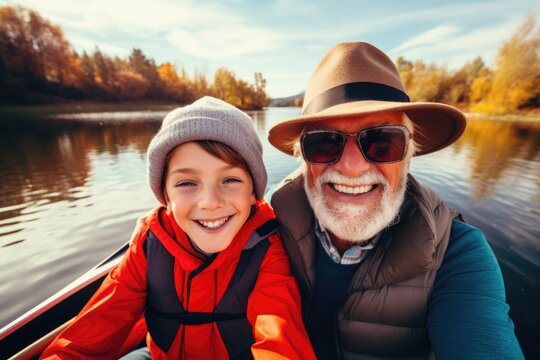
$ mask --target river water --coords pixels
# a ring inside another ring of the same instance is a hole
[[[150,139],[159,127],[165,112],[117,112],[96,114],[74,114],[55,119],[0,119],[0,269],[0,328],[60,289],[97,263],[128,240],[137,217],[149,211],[156,204],[146,184],[145,152]],[[454,208],[461,212],[469,223],[483,230],[497,257],[504,275],[508,300],[519,340],[528,358],[540,358],[540,248],[540,123],[471,119],[463,137],[452,146],[442,151],[413,159],[411,171],[419,180],[433,188]],[[298,115],[301,110],[294,108],[271,108],[265,111],[250,113],[264,144],[264,158],[269,174],[269,186],[273,186],[298,166],[298,162],[271,147],[266,139],[269,127],[278,120]]]

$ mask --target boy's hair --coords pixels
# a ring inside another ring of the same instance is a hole
[[[237,152],[227,145],[217,141],[209,140],[195,140],[194,142],[201,146],[203,149],[211,155],[225,162],[230,165],[239,167],[246,171],[250,176],[253,182],[253,177],[252,177],[246,162]],[[167,156],[164,169],[162,183],[164,188],[165,186],[166,178],[168,170],[170,157],[173,151],[171,151]]]
[[[251,178],[248,166],[246,162],[237,152],[227,145],[217,141],[209,140],[196,140],[195,142],[201,146],[205,151],[217,158],[225,162],[230,165],[239,167],[243,169],[249,173]]]
[[[157,200],[162,204],[166,204],[163,188],[163,177],[168,154],[180,144],[193,141],[205,140],[224,144],[233,149],[237,156],[230,151],[217,149],[211,145],[206,150],[219,158],[239,164],[246,164],[253,181],[254,192],[257,200],[262,199],[265,192],[267,181],[267,175],[262,156],[263,148],[251,118],[239,109],[221,100],[206,96],[189,105],[173,110],[164,118],[161,128],[151,141],[147,151],[147,173],[148,183]]]

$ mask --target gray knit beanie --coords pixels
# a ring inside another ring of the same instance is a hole
[[[253,180],[256,199],[262,199],[267,183],[267,175],[262,156],[262,145],[254,128],[251,118],[246,114],[235,107],[221,100],[206,96],[187,106],[173,110],[164,118],[161,128],[151,141],[147,151],[147,174],[149,186],[160,203],[166,205],[163,186],[163,174],[167,155],[180,144],[197,140],[213,140],[227,145],[237,152],[246,162]]]

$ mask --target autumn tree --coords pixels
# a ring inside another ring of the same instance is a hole
[[[295,107],[302,107],[303,105],[303,97],[296,97],[298,98],[294,98],[292,102],[292,106]]]
[[[472,106],[472,110],[493,113],[503,113],[514,112],[527,105],[538,105],[540,90],[540,29],[537,25],[536,14],[530,13],[514,34],[500,48],[497,55],[494,69],[492,74],[485,74],[474,82],[471,90],[477,99],[480,94],[485,96],[484,98]]]
[[[242,109],[262,109],[263,107],[268,105],[269,101],[265,91],[266,81],[260,72],[255,73],[254,84],[250,84],[243,80],[237,79],[234,73],[224,68],[220,68],[216,72],[212,89],[215,96],[233,105]]]
[[[237,106],[242,109],[254,109],[254,101],[253,97],[254,97],[253,85],[251,85],[245,81],[237,78],[236,85],[236,90],[240,99],[240,105]]]
[[[80,64],[70,45],[65,38],[61,29],[43,18],[35,12],[21,7],[6,7],[0,7],[0,57],[4,73],[2,87],[30,91],[34,91],[42,89],[61,90],[71,87],[77,87],[80,73]]]
[[[446,86],[446,81],[448,77],[446,69],[443,67],[439,67],[434,64],[425,64],[422,60],[417,60],[413,63],[401,57],[398,57],[396,65],[401,74],[404,85],[411,100],[416,101],[439,101],[442,97]]]
[[[270,100],[266,93],[266,80],[260,72],[256,72],[254,76],[254,86],[253,103],[253,107],[257,109],[261,109],[269,105]]]
[[[492,83],[493,73],[490,69],[486,68],[479,72],[477,76],[473,81],[471,85],[470,94],[470,107],[473,111],[479,108],[485,107],[485,103],[489,96],[492,89]]]
[[[167,62],[158,68],[158,73],[164,88],[164,95],[169,99],[185,103],[193,101],[192,84],[188,78],[184,68],[179,74],[176,68],[173,64]]]
[[[101,94],[101,97],[112,98],[114,93],[114,85],[116,77],[116,65],[114,61],[106,55],[102,54],[97,46],[92,57],[94,72],[94,82],[98,88]]]
[[[117,99],[128,100],[139,100],[144,99],[148,91],[149,87],[149,81],[140,74],[129,69],[123,69],[116,72],[115,76],[115,80],[113,88],[115,89],[115,96]]]
[[[468,106],[471,100],[471,87],[474,81],[483,74],[485,74],[487,69],[481,57],[477,57],[472,61],[467,63],[460,69],[450,75],[446,83],[446,88],[441,101],[455,106],[464,107]]]
[[[217,96],[234,105],[244,109],[259,109],[267,105],[266,82],[261,73],[255,73],[254,85],[237,78],[232,72],[223,68],[218,70],[214,77],[214,83],[210,85],[205,74],[196,71],[193,78],[189,79],[184,68],[180,72],[169,62],[158,67],[153,59],[146,56],[141,49],[133,48],[128,58],[111,57],[105,54],[97,47],[92,54],[84,52],[80,56],[73,51],[59,27],[40,17],[36,12],[20,7],[0,6],[0,99],[32,100],[33,94],[65,96],[112,101],[154,99],[152,100],[170,100],[186,103],[191,102],[205,95]]]
[[[400,56],[396,61],[396,66],[400,74],[404,86],[407,91],[412,86],[414,74],[413,73],[413,63]]]
[[[212,86],[215,96],[229,103],[234,106],[239,107],[242,105],[242,97],[240,93],[237,85],[237,81],[235,75],[230,71],[224,68],[221,68],[216,71],[214,78],[214,81]]]
[[[91,56],[84,52],[80,58],[81,68],[81,86],[84,93],[92,97],[97,96],[98,89],[96,83],[96,71],[94,68],[94,62]]]
[[[131,53],[128,60],[131,70],[139,74],[148,81],[148,86],[147,97],[151,98],[158,99],[163,95],[163,84],[159,75],[157,67],[153,59],[148,59],[140,49],[134,48]]]
[[[191,94],[194,101],[206,95],[216,96],[215,92],[211,87],[205,74],[198,71],[195,71],[192,83]]]
[[[486,89],[485,84],[491,73],[480,56],[463,65],[460,69],[453,71],[449,71],[443,66],[439,66],[435,64],[425,64],[422,60],[417,60],[413,62],[407,60],[400,56],[396,61],[396,65],[408,94],[412,101],[424,101],[441,102],[464,108],[468,106],[471,101],[478,101],[486,95]],[[474,83],[477,83],[476,89],[471,92]]]

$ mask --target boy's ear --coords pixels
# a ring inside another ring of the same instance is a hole
[[[164,197],[166,202],[166,206],[167,210],[171,211],[171,205],[166,189],[164,189],[163,192]]]
[[[254,205],[257,201],[256,196],[254,191],[251,196],[251,205]]]

